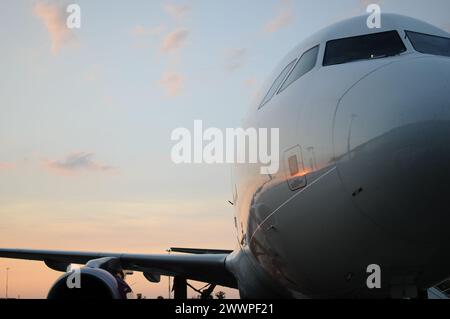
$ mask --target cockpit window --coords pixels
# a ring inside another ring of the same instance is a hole
[[[450,38],[441,37],[420,33],[410,31],[406,31],[407,36],[411,42],[415,50],[421,53],[436,55],[445,56],[450,57]]]
[[[260,110],[265,104],[269,102],[277,91],[289,72],[290,72],[295,63],[296,63],[297,59],[296,59],[290,63],[285,67],[281,73],[275,80],[259,107]]]
[[[307,51],[306,51],[298,61],[296,65],[283,84],[278,92],[280,93],[304,75],[311,71],[316,65],[319,48],[319,46],[317,46]]]
[[[326,66],[347,63],[360,60],[366,60],[383,58],[398,55],[406,51],[406,48],[397,31],[390,31],[379,33],[366,35],[341,39],[328,41],[326,47],[325,55],[323,65]]]

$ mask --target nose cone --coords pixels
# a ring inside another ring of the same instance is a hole
[[[334,131],[334,145],[338,171],[345,190],[352,198],[361,213],[394,236],[413,242],[439,244],[450,242],[449,232],[450,228],[450,59],[441,57],[420,57],[390,64],[370,74],[354,86],[342,99],[337,108]]]

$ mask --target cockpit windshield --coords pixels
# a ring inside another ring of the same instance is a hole
[[[442,37],[420,33],[410,31],[406,31],[406,33],[413,46],[415,50],[421,53],[436,55],[445,56],[450,57],[450,38]]]
[[[389,31],[385,32],[334,40],[332,40],[327,42],[323,65],[327,66],[352,62],[362,60],[367,60],[383,58],[398,55],[406,51],[406,48],[397,31]]]

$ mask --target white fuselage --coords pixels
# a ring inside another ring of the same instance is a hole
[[[387,17],[382,30],[366,30],[362,18],[356,18],[329,28],[304,42],[287,56],[274,73],[274,78],[295,56],[299,57],[307,50],[319,44],[318,60],[314,68],[262,107],[258,104],[252,107],[244,123],[244,128],[280,128],[280,171],[275,175],[262,175],[257,164],[240,164],[235,166],[233,186],[236,210],[236,223],[240,248],[227,261],[228,267],[237,278],[241,295],[248,298],[269,297],[321,298],[340,297],[391,297],[396,288],[421,290],[431,287],[450,276],[450,257],[445,253],[450,247],[449,225],[450,221],[450,58],[418,53],[404,36],[404,31],[415,27],[416,31],[437,32],[433,27],[393,15]],[[330,39],[397,29],[407,50],[395,56],[328,66],[322,65],[326,43]],[[368,265],[380,265],[382,272],[381,289],[370,289],[366,286]],[[298,171],[293,175],[290,160],[293,156],[297,159]]]

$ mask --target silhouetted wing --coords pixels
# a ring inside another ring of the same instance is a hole
[[[120,261],[123,269],[155,274],[165,276],[177,276],[193,280],[220,285],[236,289],[237,285],[235,278],[228,270],[225,263],[228,254],[207,254],[185,255],[153,255],[131,254],[102,253],[82,252],[57,251],[37,250],[7,249],[0,249],[0,258],[5,258],[42,261],[49,267],[55,270],[64,271],[71,264],[85,264],[92,260],[109,257],[118,258]]]

